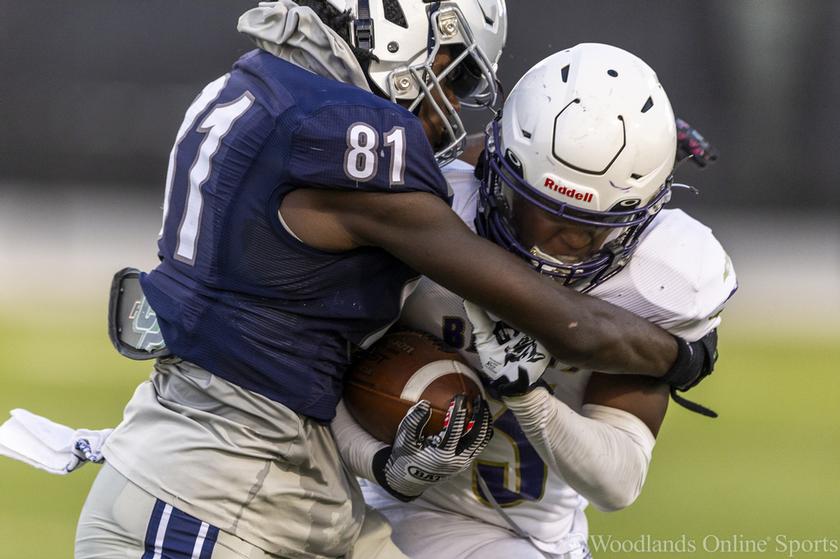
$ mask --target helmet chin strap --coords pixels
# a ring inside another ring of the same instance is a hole
[[[379,61],[377,56],[372,53],[375,46],[375,35],[374,22],[370,15],[370,9],[369,0],[358,0],[358,11],[356,19],[352,22],[351,34],[352,40],[355,44],[355,49],[359,49],[368,53],[368,56],[362,58],[356,57],[359,62],[362,69],[370,90],[376,95],[387,98],[385,94],[370,76],[370,65],[373,60]]]
[[[534,246],[530,249],[529,253],[539,260],[535,261],[539,267],[540,270],[550,273],[555,279],[563,281],[564,285],[571,286],[576,284],[575,264],[564,262],[560,259],[543,251],[538,246]]]
[[[373,20],[370,16],[370,11],[369,0],[358,0],[358,12],[353,24],[354,39],[357,47],[370,52],[375,48],[374,37],[374,24]]]
[[[551,255],[543,251],[537,246],[533,246],[529,252],[533,255],[545,261],[558,265],[558,270],[562,266],[567,266],[576,264],[580,262],[573,263],[565,262],[561,259]]]
[[[532,247],[529,252],[535,257],[549,264],[540,264],[540,269],[547,271],[563,282],[567,286],[577,289],[582,292],[588,291],[611,277],[621,269],[627,262],[616,265],[616,258],[618,258],[618,252],[607,243],[604,247],[612,254],[610,264],[593,276],[577,275],[574,266],[582,262],[572,263],[564,262],[558,258],[546,253],[536,246]],[[552,263],[556,263],[557,267],[552,267]]]

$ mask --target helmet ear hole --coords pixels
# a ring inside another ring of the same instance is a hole
[[[626,210],[638,208],[641,204],[641,199],[626,199],[618,202],[609,210],[609,212]]]
[[[506,160],[514,170],[520,178],[524,178],[524,168],[523,164],[513,151],[507,149],[505,155]]]

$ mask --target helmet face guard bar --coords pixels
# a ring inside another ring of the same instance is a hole
[[[489,127],[486,138],[486,151],[484,177],[480,187],[480,209],[476,224],[480,234],[517,254],[528,262],[539,272],[557,278],[563,278],[566,285],[575,285],[586,279],[590,280],[588,288],[593,287],[617,271],[626,263],[638,244],[640,235],[670,198],[672,180],[670,176],[655,197],[646,205],[637,209],[605,212],[574,207],[541,194],[523,178],[516,169],[499,150],[501,127],[497,118]],[[609,241],[598,251],[582,263],[566,264],[523,245],[509,220],[510,208],[504,193],[505,186],[527,202],[554,216],[579,224],[602,228],[625,229],[617,238]]]
[[[420,92],[407,109],[414,112],[424,100],[428,99],[433,109],[445,125],[448,142],[435,152],[439,165],[445,165],[459,156],[465,148],[467,131],[456,109],[446,96],[442,84],[449,77],[463,76],[462,80],[475,79],[475,86],[463,83],[456,90],[461,89],[469,92],[459,99],[463,107],[471,108],[494,108],[499,99],[496,74],[492,63],[479,45],[460,8],[454,2],[443,2],[439,10],[429,10],[429,25],[430,31],[429,46],[425,60],[418,64],[392,71],[387,78],[390,99],[395,102],[400,99],[394,85],[409,77]],[[442,46],[449,44],[444,42],[458,34],[464,39],[463,45],[459,43],[452,44],[459,49],[453,49],[453,61],[438,75],[434,75],[433,66]]]

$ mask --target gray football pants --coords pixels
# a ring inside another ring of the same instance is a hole
[[[75,559],[271,559],[281,557],[270,554],[229,533],[219,530],[164,503],[131,482],[112,467],[105,464],[94,483],[83,508],[77,527],[75,550]],[[359,537],[347,559],[407,559],[391,541],[391,528],[374,509],[367,508],[364,523]]]

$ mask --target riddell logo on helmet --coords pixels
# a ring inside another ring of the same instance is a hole
[[[593,193],[587,193],[579,192],[572,188],[567,188],[566,186],[558,184],[551,178],[546,178],[543,186],[560,194],[579,201],[586,202],[591,202],[593,199]]]

